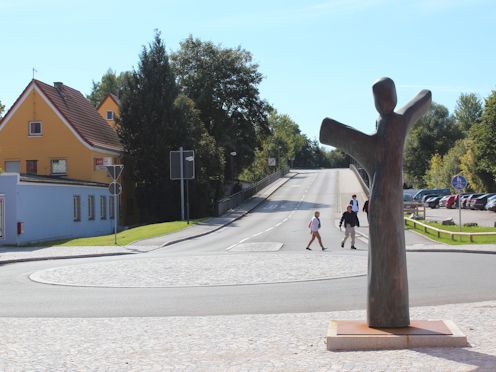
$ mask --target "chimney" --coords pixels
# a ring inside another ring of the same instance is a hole
[[[54,86],[58,92],[60,96],[64,99],[65,99],[65,96],[63,90],[64,85],[63,82],[54,82]]]

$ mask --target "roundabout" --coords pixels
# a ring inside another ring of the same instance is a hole
[[[32,281],[55,285],[89,287],[136,288],[152,288],[218,286],[247,285],[300,282],[344,278],[366,275],[367,265],[367,256],[337,255],[324,252],[300,253],[268,253],[223,254],[171,257],[161,257],[130,259],[56,267],[34,272],[29,277]]]

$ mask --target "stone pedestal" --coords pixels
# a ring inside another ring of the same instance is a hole
[[[332,320],[329,325],[327,336],[327,349],[331,351],[379,350],[380,349],[401,349],[425,347],[464,347],[468,345],[466,336],[461,331],[451,320],[422,320],[412,321],[409,327],[395,328],[370,328],[365,321],[341,320]]]

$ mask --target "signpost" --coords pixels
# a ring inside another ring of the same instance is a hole
[[[459,219],[459,231],[461,232],[462,228],[461,213],[461,191],[467,186],[467,182],[466,178],[461,175],[457,175],[453,177],[451,181],[451,185],[457,190],[458,196]]]
[[[170,180],[180,180],[181,182],[180,186],[181,192],[181,219],[185,221],[184,194],[184,182],[195,178],[195,173],[194,150],[183,150],[183,147],[180,147],[179,151],[170,151]],[[189,197],[188,182],[187,184],[187,196],[186,194],[187,202],[187,221],[189,224]]]
[[[117,244],[117,232],[118,210],[117,205],[118,201],[118,197],[121,193],[122,189],[121,184],[116,181],[120,176],[123,170],[124,165],[106,165],[105,167],[109,176],[113,179],[112,183],[108,187],[110,193],[114,199],[114,244]]]

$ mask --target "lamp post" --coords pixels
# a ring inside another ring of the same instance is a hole
[[[236,155],[237,157],[237,152],[233,151],[231,153],[230,151],[231,159],[231,171],[232,181],[234,185],[234,159]]]
[[[189,195],[189,179],[186,179],[186,208],[187,224],[191,223],[190,222],[190,214]],[[185,157],[185,160],[189,162],[195,161],[193,156],[187,156],[189,157]]]

